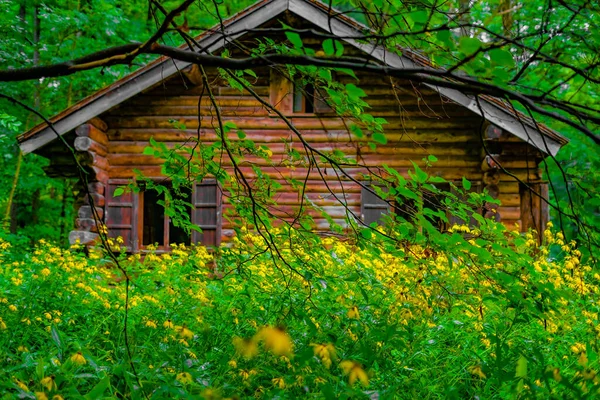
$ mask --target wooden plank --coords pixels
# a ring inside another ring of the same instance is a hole
[[[479,143],[479,139],[472,130],[454,129],[436,130],[425,128],[420,130],[402,131],[390,129],[386,131],[386,137],[390,145],[397,143],[433,144],[438,143],[451,144],[458,146],[464,143]],[[197,137],[198,133],[197,129],[189,129],[183,130],[172,128],[149,129],[145,128],[118,128],[109,130],[108,134],[111,141],[147,141],[151,138],[163,142],[183,142]],[[288,129],[270,127],[266,129],[263,127],[258,129],[243,129],[247,139],[262,143],[281,142],[285,140],[299,141],[295,133]],[[353,135],[344,129],[333,129],[325,132],[321,129],[303,129],[301,133],[303,138],[309,143],[328,142],[361,142]],[[218,140],[214,130],[203,127],[200,131],[201,141],[210,142]],[[234,141],[239,140],[235,134],[230,134],[229,139]]]

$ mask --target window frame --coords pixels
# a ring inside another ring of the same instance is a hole
[[[288,117],[312,117],[324,114],[333,114],[336,112],[327,101],[323,95],[322,90],[310,83],[302,86],[299,80],[294,80],[285,73],[273,68],[270,71],[270,78],[269,82],[270,90],[269,100],[271,105],[276,109]],[[297,97],[297,93],[300,93],[302,103],[299,111],[294,111]],[[306,87],[310,87],[311,96],[306,97]],[[308,107],[313,111],[307,111]],[[272,117],[278,117],[275,113]],[[309,97],[310,99],[310,107],[306,106],[309,105]],[[302,88],[298,89],[301,85]]]
[[[106,188],[106,201],[104,207],[104,219],[108,232],[109,237],[114,238],[122,235],[129,253],[149,253],[148,244],[144,245],[144,215],[145,189],[141,189],[136,192],[126,191],[123,195],[114,197],[114,193],[117,188],[129,185],[136,180],[130,179],[109,179]],[[190,233],[190,243],[203,245],[209,248],[219,246],[222,238],[222,190],[217,180],[212,178],[206,178],[201,182],[194,182],[191,191],[191,200],[192,208],[190,212],[191,223],[211,232],[209,244],[206,242],[204,234],[194,230]],[[158,253],[170,252],[171,248],[169,241],[171,220],[165,213],[163,217],[163,245],[159,245],[154,251]],[[198,223],[202,218],[199,208],[214,208],[214,224]],[[198,197],[202,199],[201,186],[214,186],[214,201],[198,201]],[[153,177],[149,180],[165,182],[165,177]]]
[[[395,201],[387,201],[382,199],[375,194],[370,192],[367,188],[378,183],[371,181],[362,182],[361,191],[361,213],[360,218],[363,223],[368,226],[373,222],[377,222],[380,226],[383,215],[406,213],[402,211],[396,211],[401,209],[402,205],[397,204]],[[446,232],[454,225],[464,223],[464,221],[459,221],[457,217],[453,216],[446,210],[445,212],[448,222],[444,222],[444,226],[438,226],[440,232]],[[379,209],[387,209],[387,213],[382,212],[379,219],[369,222],[365,221],[365,209]],[[379,200],[379,204],[365,204],[364,198],[366,193],[376,196]],[[453,192],[451,184],[460,185],[460,181],[453,180],[443,184],[449,187],[439,189],[444,191]],[[476,190],[471,190],[468,192],[482,192],[482,181],[473,181],[472,188]],[[430,204],[424,202],[423,206],[430,209],[433,209]],[[421,199],[425,195],[424,190],[420,190]],[[481,213],[482,209],[477,209],[472,211],[475,213]],[[473,223],[473,218],[470,219],[469,224]],[[440,206],[443,207],[443,205],[440,201]]]

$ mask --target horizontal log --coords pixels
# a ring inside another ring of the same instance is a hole
[[[90,193],[89,196],[85,196],[84,199],[84,204],[87,205],[92,205],[90,201],[90,196],[91,198],[94,206],[97,207],[103,207],[105,204],[105,198],[104,196],[97,193]]]
[[[69,243],[74,244],[78,242],[83,245],[91,245],[95,243],[100,239],[97,233],[90,232],[86,231],[71,231],[69,235]]]
[[[107,122],[114,128],[140,128],[163,129],[174,128],[181,124],[188,129],[196,129],[199,125],[199,119],[195,117],[165,116],[146,116],[144,117],[107,117]],[[409,119],[389,118],[385,128],[395,129],[461,129],[472,130],[476,123],[472,118],[461,117],[445,120],[438,120],[426,118],[413,118]],[[338,117],[309,118],[299,117],[289,117],[290,121],[299,130],[309,129],[334,130],[345,129],[349,123]],[[267,118],[256,118],[228,117],[224,121],[233,122],[240,129],[288,129],[288,125],[281,119],[277,117]],[[207,117],[202,119],[203,126],[216,126],[215,118]]]
[[[74,141],[74,146],[75,150],[82,152],[92,152],[97,154],[100,156],[105,157],[108,151],[107,147],[99,143],[88,137],[77,137]]]
[[[412,112],[420,111],[428,114],[448,115],[453,114],[469,116],[473,116],[473,114],[461,106],[451,103],[447,103],[435,96],[418,99],[414,96],[401,94],[396,97],[383,96],[368,98],[369,107],[367,112],[374,113],[378,110],[392,110],[401,115],[403,111]],[[123,109],[142,109],[146,107],[190,107],[197,110],[199,102],[201,107],[213,107],[210,97],[193,95],[172,95],[158,96],[140,95],[127,102],[123,108],[117,109],[110,113],[111,116],[119,115]],[[215,100],[219,107],[251,107],[262,108],[263,104],[252,95],[233,95],[231,96],[216,96]],[[263,96],[262,101],[269,102],[269,96]]]
[[[153,96],[160,97],[184,95],[193,95],[197,96],[202,95],[206,95],[206,91],[203,91],[203,86],[189,86],[185,87],[182,85],[165,83],[165,86],[161,85],[145,93],[145,96]],[[212,85],[213,92],[217,95],[222,96],[252,96],[248,91],[241,92],[236,89],[230,88],[219,88]],[[268,97],[269,90],[269,86],[253,86],[252,89],[260,96]]]
[[[95,117],[91,119],[88,122],[99,130],[105,132],[106,132],[107,128],[108,128],[106,122],[105,122],[101,119],[99,117]]]
[[[106,170],[98,168],[99,167],[92,167],[92,174],[88,176],[88,180],[91,181],[97,181],[106,184],[109,178],[108,172]]]
[[[93,166],[106,171],[109,169],[109,162],[107,158],[99,155],[95,153],[85,152],[77,152],[77,158],[81,164],[81,165],[86,166]]]
[[[396,157],[388,157],[378,154],[362,154],[359,160],[359,164],[374,167],[385,165],[393,168],[412,167],[414,162],[423,166],[420,156],[413,159]],[[152,165],[162,164],[164,160],[153,156],[140,154],[109,154],[108,159],[111,166],[125,166]],[[435,164],[435,167],[470,168],[477,168],[479,164],[478,158],[474,157],[470,157],[438,156],[438,160]],[[268,166],[272,163],[260,157],[252,156],[247,156],[237,159],[237,164],[253,164],[257,166]],[[504,161],[502,165],[507,169],[518,168],[528,168],[527,161],[518,160],[516,161]],[[271,159],[274,164],[284,169],[289,168],[282,162],[288,158],[282,154],[274,154]],[[221,165],[228,167],[233,165],[230,159],[224,158]],[[301,167],[305,162],[295,164]],[[530,164],[531,169],[535,167],[535,164]]]
[[[442,176],[449,180],[460,180],[463,176],[472,181],[480,181],[482,172],[477,169],[468,169],[458,170],[454,168],[436,168],[431,171],[431,175]],[[270,167],[264,167],[260,169],[265,174],[276,180],[285,179],[295,179],[302,182],[306,178],[307,168],[297,168],[293,171],[285,169]],[[132,170],[131,166],[111,166],[110,173],[111,178],[120,179],[131,179],[135,176]],[[140,170],[145,177],[163,177],[160,165],[140,165],[135,167]],[[536,176],[527,170],[515,170],[514,173],[520,180],[534,179]],[[247,179],[256,179],[257,176],[251,167],[242,166],[241,171]],[[348,169],[347,172],[352,176],[356,176],[364,171],[361,169]],[[326,175],[325,178],[328,182],[337,182],[338,178],[334,175]],[[308,178],[314,181],[320,179],[319,175],[314,170]],[[507,175],[503,175],[503,179],[513,182],[513,178]],[[406,176],[406,169],[401,169],[401,173]],[[228,167],[229,173],[234,172]],[[347,180],[343,175],[342,180]]]
[[[513,207],[519,207],[520,205],[520,195],[518,194],[509,194],[500,192],[500,194],[498,200],[500,200],[502,206]]]
[[[431,154],[438,156],[468,156],[475,157],[479,150],[476,144],[465,143],[460,147],[438,145],[418,145],[411,142],[403,142],[392,144],[378,146],[376,150],[364,146],[357,149],[358,144],[349,142],[317,142],[309,144],[311,147],[322,152],[330,152],[338,149],[354,159],[357,155],[376,154],[380,154],[392,156],[418,156],[419,159]],[[110,151],[112,155],[121,154],[130,154],[134,155],[143,153],[144,149],[149,146],[149,142],[137,141],[115,141],[110,143]],[[257,142],[255,146],[266,145],[272,153],[274,158],[278,157],[289,158],[288,151],[294,149],[302,154],[305,152],[303,145],[297,142],[293,143],[264,143]],[[181,149],[181,146],[191,147],[194,143],[178,142],[161,142],[171,149]],[[238,142],[238,140],[232,140],[232,142]]]
[[[124,107],[113,113],[114,117],[137,116],[171,116],[175,115],[180,117],[209,116],[216,116],[218,112],[211,106],[202,106],[199,111],[197,105],[172,105],[146,106],[135,107]],[[451,111],[436,112],[427,107],[418,108],[413,106],[410,110],[406,107],[392,107],[386,104],[386,107],[374,107],[369,109],[368,112],[376,117],[392,118],[400,116],[406,118],[410,118],[423,117],[433,119],[447,119],[459,117],[466,117],[471,116],[469,112],[462,109],[455,109]],[[256,105],[246,107],[230,104],[219,104],[219,111],[222,117],[239,116],[252,116],[256,117],[261,116],[268,116],[274,114],[271,110],[257,102]],[[314,117],[311,115],[305,115],[305,117]],[[292,113],[289,117],[295,117]]]
[[[455,147],[467,143],[479,144],[479,140],[474,131],[461,129],[448,129],[436,131],[431,129],[423,129],[412,131],[391,130],[386,130],[386,137],[388,141],[388,146],[392,146],[397,143],[411,143],[425,145],[439,143],[449,144]],[[161,129],[120,128],[108,131],[111,140],[110,149],[114,146],[114,142],[124,142],[128,141],[147,142],[151,137],[160,142],[189,142],[190,138],[197,138],[198,133],[196,129],[179,130],[175,129]],[[288,129],[243,129],[247,139],[254,141],[258,144],[289,141],[298,143],[299,139],[295,133]],[[309,130],[303,129],[300,134],[308,143],[331,142],[356,143],[360,141],[345,129],[323,131],[313,129]],[[218,139],[213,129],[201,128],[200,133],[200,140],[204,142],[211,142]],[[227,138],[233,141],[239,140],[236,133],[230,133]]]
[[[94,219],[95,215],[93,211],[92,212],[92,207],[88,205],[84,205],[79,208],[78,213],[78,218],[87,219]],[[98,218],[102,219],[104,214],[104,209],[96,206],[95,211]]]
[[[75,130],[76,135],[80,137],[87,137],[91,139],[104,146],[108,146],[108,138],[105,132],[100,130],[96,126],[89,124],[84,124],[79,126]]]
[[[76,227],[78,231],[98,232],[97,231],[97,225],[95,220],[94,219],[86,218],[77,218],[76,221]]]
[[[97,193],[103,195],[104,195],[105,190],[105,186],[104,183],[100,182],[92,182],[88,184],[88,189],[90,192]]]
[[[520,219],[521,215],[520,207],[507,207],[501,206],[499,209],[499,213],[501,217],[502,220],[515,220]]]

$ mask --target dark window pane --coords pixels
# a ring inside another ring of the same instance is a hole
[[[306,85],[304,94],[305,98],[304,100],[305,102],[305,108],[304,112],[309,113],[313,113],[314,111],[314,95],[315,91],[313,86],[309,84],[310,85]]]
[[[184,244],[189,245],[191,242],[191,235],[187,233],[183,227],[175,226],[172,219],[169,224],[169,243]],[[173,193],[173,198],[177,205],[177,209],[181,210],[185,209],[186,214],[190,217],[190,210],[189,205],[192,199],[192,195],[191,188],[180,188],[179,193]]]
[[[165,216],[164,207],[156,202],[160,200],[164,200],[164,195],[159,195],[155,190],[143,191],[144,200],[143,221],[143,245],[149,245],[157,243],[162,247],[164,244],[164,220]]]

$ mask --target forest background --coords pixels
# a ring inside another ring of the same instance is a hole
[[[89,315],[85,317],[98,331],[88,335],[84,329],[62,327],[64,309],[51,310],[44,300],[29,308],[38,312],[57,349],[50,351],[24,326],[30,345],[11,343],[8,347],[24,361],[16,368],[14,363],[2,371],[11,377],[5,387],[28,393],[19,383],[52,395],[63,389],[72,393],[101,393],[110,389],[114,395],[148,396],[149,392],[179,395],[195,384],[206,390],[205,381],[230,394],[241,388],[247,395],[293,389],[302,392],[304,380],[327,381],[320,394],[352,397],[354,384],[380,383],[390,395],[401,388],[412,387],[408,398],[426,393],[459,398],[469,395],[532,397],[539,395],[593,397],[596,393],[598,311],[588,296],[596,292],[600,278],[595,272],[600,236],[600,174],[599,101],[600,7],[593,2],[540,0],[519,3],[508,0],[439,2],[417,1],[336,2],[332,5],[371,27],[388,47],[401,46],[417,49],[458,79],[466,73],[487,86],[466,82],[475,93],[488,93],[510,98],[516,107],[568,137],[571,142],[544,163],[543,172],[550,181],[550,208],[554,229],[546,232],[540,248],[530,240],[501,242],[502,235],[490,228],[490,237],[501,241],[492,257],[515,276],[531,266],[536,284],[526,285],[524,277],[511,281],[495,276],[502,286],[487,297],[475,295],[477,301],[463,300],[470,328],[418,335],[416,331],[463,324],[454,310],[431,320],[427,312],[417,315],[408,305],[394,315],[415,325],[403,332],[393,323],[381,327],[380,310],[396,308],[376,284],[390,278],[377,273],[347,276],[328,298],[315,298],[315,304],[328,310],[322,315],[296,315],[303,323],[287,327],[298,336],[307,329],[316,342],[297,345],[298,363],[305,369],[312,355],[328,370],[335,353],[327,342],[351,349],[338,362],[349,386],[314,369],[309,372],[278,372],[287,365],[264,362],[261,369],[237,365],[254,358],[252,340],[218,356],[209,352],[237,335],[247,338],[252,327],[257,333],[253,338],[277,356],[290,357],[292,346],[286,333],[273,326],[283,318],[285,307],[266,293],[256,294],[250,285],[256,277],[265,276],[266,259],[257,257],[253,278],[244,283],[229,281],[217,290],[212,283],[196,282],[199,294],[182,299],[178,309],[192,309],[210,293],[216,300],[204,317],[217,320],[232,309],[227,296],[240,291],[255,295],[254,315],[243,329],[220,326],[224,338],[204,341],[192,332],[214,329],[191,319],[177,328],[169,355],[185,352],[185,358],[168,365],[159,380],[153,371],[161,360],[148,361],[162,337],[150,340],[132,358],[126,325],[124,338],[110,335],[118,331],[122,308],[114,310],[116,321],[111,327]],[[43,2],[0,0],[0,95],[0,142],[5,150],[0,158],[0,209],[3,218],[2,245],[5,263],[37,260],[26,275],[33,282],[48,271],[52,281],[34,291],[36,300],[62,290],[61,281],[76,279],[82,284],[80,296],[96,291],[94,277],[103,257],[87,259],[80,253],[68,253],[66,236],[73,226],[74,181],[47,177],[43,169],[49,162],[33,154],[20,155],[15,137],[40,122],[39,116],[17,103],[22,102],[49,117],[132,71],[154,57],[145,53],[124,65],[110,65],[61,77],[41,78],[36,76],[11,82],[10,72],[74,59],[115,46],[148,40],[165,19],[161,11],[176,9],[178,2],[88,0]],[[181,45],[180,31],[195,36],[249,5],[251,1],[191,3],[159,41],[167,46]],[[171,296],[172,287],[186,286],[190,259],[195,265],[208,264],[209,255],[200,253],[146,261],[159,271],[165,265],[180,266],[167,273],[172,285],[157,291],[158,301]],[[364,247],[357,262],[343,244],[327,242],[318,245],[336,249],[337,255],[314,253],[343,275],[342,261],[367,265],[371,250],[384,260],[394,247],[375,250]],[[425,279],[419,269],[398,265],[396,271],[415,283],[409,303],[422,309],[444,309],[447,304],[435,304],[433,291],[415,290]],[[131,322],[142,329],[173,328],[170,318],[151,316],[150,306],[131,315]],[[416,358],[422,347],[442,340],[448,348],[471,342],[455,362],[442,356],[443,350],[427,352],[427,359]],[[190,351],[189,344],[201,345],[210,360],[221,368],[208,382],[195,361],[201,353]],[[47,266],[36,259],[43,253],[61,254],[85,272],[53,271],[60,260],[49,258]],[[33,284],[8,293],[5,304],[30,302]],[[329,328],[337,334],[317,333],[329,314],[351,320]],[[101,357],[93,345],[105,330],[114,348]],[[298,296],[290,303],[301,304],[303,281],[291,284],[283,279],[272,293],[298,285]],[[455,270],[452,277],[467,293],[476,283]],[[83,365],[94,360],[94,371],[85,376],[63,365]],[[228,388],[225,369],[234,369],[240,385]],[[22,287],[22,270],[9,278],[7,270],[5,284]],[[568,283],[567,288],[547,286],[553,273]],[[443,377],[436,377],[432,370],[443,364],[452,366]],[[111,301],[120,302],[126,292],[116,291],[104,294]],[[281,312],[259,317],[268,302]],[[142,274],[137,285],[149,288],[153,278]],[[563,320],[553,322],[546,314],[564,310]],[[249,262],[238,255],[229,254],[232,264]],[[566,335],[555,348],[552,337],[557,332]],[[260,383],[249,385],[252,374],[258,374]],[[57,384],[48,379],[50,370],[56,371]],[[351,292],[362,300],[343,301]],[[418,366],[405,360],[411,351]],[[398,381],[396,367],[408,375]],[[245,308],[239,298],[233,310]],[[23,355],[37,347],[36,357]],[[313,274],[304,273],[302,280],[311,281]],[[239,314],[230,316],[237,327]],[[414,266],[424,262],[415,255]],[[372,348],[381,348],[375,355],[369,355]],[[454,254],[448,247],[446,262]],[[414,315],[407,317],[404,309],[411,309]],[[39,239],[57,244],[51,248]],[[289,36],[293,51],[295,36]],[[399,365],[384,363],[391,358]]]

